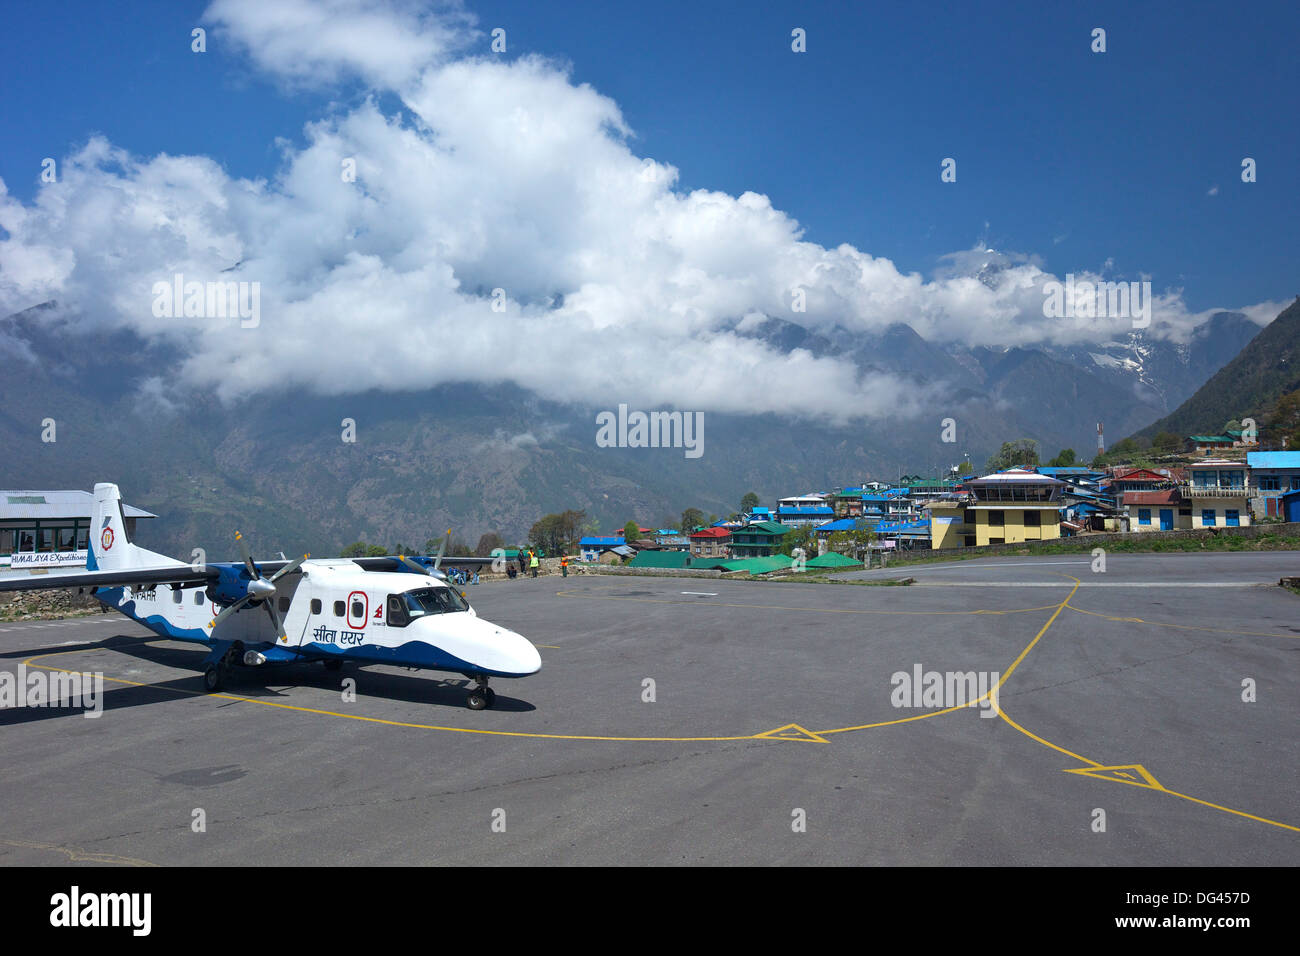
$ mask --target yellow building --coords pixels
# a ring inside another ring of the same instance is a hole
[[[967,481],[961,487],[962,493],[951,498],[938,499],[929,504],[932,548],[937,549],[1056,539],[1060,537],[1060,491],[1064,482],[1019,468]]]

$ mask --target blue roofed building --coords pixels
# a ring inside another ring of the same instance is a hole
[[[613,552],[621,557],[631,552],[622,536],[588,536],[580,539],[579,543],[581,558],[584,562],[596,562],[601,560],[602,555]]]
[[[835,515],[833,507],[826,505],[811,505],[807,506],[795,506],[779,507],[777,511],[777,522],[788,527],[800,527],[815,526],[834,519]]]
[[[1284,515],[1282,496],[1291,491],[1300,490],[1300,451],[1260,451],[1247,453],[1246,458],[1251,478],[1250,482],[1252,493],[1251,506],[1257,516],[1263,517]]]

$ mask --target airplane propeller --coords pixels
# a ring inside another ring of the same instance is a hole
[[[209,625],[214,629],[224,619],[240,610],[249,603],[260,601],[270,616],[274,626],[277,639],[283,641],[288,639],[274,601],[270,600],[277,594],[276,581],[282,577],[297,570],[310,555],[305,555],[288,563],[269,578],[263,576],[254,563],[241,533],[237,531],[236,538],[246,569],[250,579],[244,597],[222,610]]]
[[[448,529],[447,533],[441,544],[432,569],[430,569],[416,562],[404,555],[399,555],[398,560],[416,572],[432,576],[437,576],[434,572],[438,571],[451,536],[451,529]]]

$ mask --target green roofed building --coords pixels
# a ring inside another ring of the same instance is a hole
[[[769,521],[763,521],[750,524],[733,532],[731,538],[731,552],[738,559],[765,557],[771,556],[781,547],[781,538],[791,529],[780,523]]]
[[[863,566],[862,562],[855,560],[837,552],[830,551],[825,554],[807,561],[804,567],[823,569],[855,567],[859,568]]]
[[[743,571],[753,574],[760,574],[789,569],[793,563],[793,559],[785,555],[774,555],[771,556],[721,562],[718,566],[726,571]]]
[[[645,550],[640,552],[628,563],[628,567],[641,568],[684,569],[692,567],[691,557],[689,553],[684,551],[663,551]]]

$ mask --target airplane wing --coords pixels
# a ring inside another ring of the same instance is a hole
[[[214,566],[199,570],[187,565],[151,568],[134,568],[111,571],[75,571],[53,574],[30,574],[14,573],[0,576],[0,592],[51,589],[153,585],[164,584],[183,586],[205,585],[218,579],[218,571]]]
[[[365,557],[349,559],[355,564],[368,571],[405,571],[410,569],[395,556],[384,556],[380,557]],[[443,556],[441,560],[442,569],[453,567],[480,567],[492,564],[495,559],[488,557],[465,556],[461,557],[451,556]],[[412,560],[428,561],[427,556],[420,556]]]

